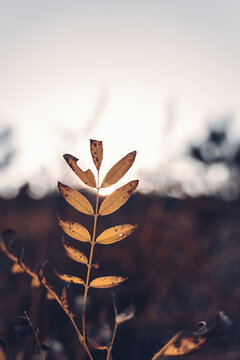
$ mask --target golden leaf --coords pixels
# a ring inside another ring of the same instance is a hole
[[[125,225],[118,225],[110,228],[104,231],[97,237],[96,242],[102,244],[111,244],[119,241],[125,238],[129,235],[136,229],[137,225],[123,224]]]
[[[132,193],[136,188],[138,184],[138,180],[135,180],[130,182],[116,190],[105,198],[102,203],[99,210],[99,215],[106,215],[110,214],[114,212],[119,208],[128,200]]]
[[[99,172],[99,170],[102,162],[103,154],[103,150],[102,141],[92,140],[91,138],[90,143],[90,149],[93,160],[96,167]]]
[[[96,181],[94,175],[90,169],[89,169],[85,171],[81,170],[81,169],[77,164],[78,159],[73,156],[69,154],[66,154],[63,156],[65,160],[82,182],[91,187],[96,188]]]
[[[88,200],[79,192],[68,186],[64,185],[59,182],[58,183],[59,190],[65,199],[65,200],[77,210],[85,214],[89,215],[93,215],[94,213],[92,206]]]
[[[66,282],[78,284],[83,284],[84,286],[84,281],[80,278],[76,276],[69,275],[62,273],[60,273],[56,270],[54,270],[54,273],[62,280]]]
[[[87,229],[80,224],[76,222],[71,222],[73,221],[62,218],[60,215],[57,215],[57,219],[59,227],[68,235],[73,238],[80,241],[85,242],[89,242],[91,241],[91,237]]]
[[[109,288],[114,287],[120,284],[126,280],[127,279],[120,276],[107,276],[105,277],[100,277],[95,279],[90,283],[90,287],[97,288]]]
[[[128,154],[116,163],[108,172],[104,178],[101,185],[101,188],[105,188],[110,186],[114,184],[123,177],[132,165],[135,159],[136,155],[136,151],[134,151]]]
[[[192,352],[200,350],[202,348],[206,341],[206,337],[197,334],[192,332],[180,331],[157,353],[156,353],[152,359],[152,360],[156,360],[160,358],[162,356],[180,356],[192,353]]]
[[[73,246],[69,245],[64,239],[62,241],[64,249],[65,249],[66,253],[69,257],[75,261],[85,264],[89,263],[87,258],[83,253]]]

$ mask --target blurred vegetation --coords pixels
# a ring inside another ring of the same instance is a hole
[[[200,320],[211,321],[215,316],[217,311],[223,310],[233,319],[236,329],[236,340],[240,334],[239,324],[240,320],[239,304],[240,292],[239,282],[240,272],[240,254],[237,250],[239,241],[239,218],[240,200],[226,202],[213,197],[181,200],[168,197],[146,196],[137,193],[125,205],[109,218],[108,227],[123,223],[139,223],[139,228],[129,239],[113,246],[96,248],[96,259],[100,259],[98,274],[103,276],[109,273],[116,273],[129,278],[127,282],[115,290],[120,311],[132,303],[136,305],[136,317],[121,327],[113,352],[113,359],[150,359],[152,355],[180,329],[191,329]],[[44,259],[49,259],[52,268],[65,268],[68,273],[78,275],[84,268],[66,258],[64,251],[60,246],[62,234],[56,224],[56,213],[81,222],[86,228],[92,228],[88,218],[85,214],[80,215],[69,206],[65,205],[64,200],[55,194],[39,200],[29,198],[26,186],[14,200],[0,200],[1,222],[1,231],[10,226],[24,236],[19,242],[19,247],[24,245],[26,249],[26,261],[35,269]],[[31,288],[28,276],[24,274],[11,274],[11,262],[0,253],[1,262],[0,281],[1,300],[0,305],[0,336],[8,340],[9,351],[16,351],[24,344],[15,340],[11,325],[22,312],[27,310],[31,319],[39,328],[41,341],[48,345],[58,344],[61,351],[54,359],[78,359],[83,356],[71,325],[56,304],[45,299],[40,290]],[[92,289],[90,295],[88,318],[89,332],[96,331],[95,324],[100,332],[112,323],[113,315],[111,290]],[[185,358],[224,359],[239,359],[240,353],[238,342],[227,337],[223,339],[213,338],[203,350]],[[75,313],[80,315],[82,299],[82,290],[79,286],[71,285],[72,300],[71,306]],[[34,339],[27,337],[27,345],[30,353]],[[99,232],[106,227],[106,217],[103,224],[100,217]],[[59,287],[57,278],[51,280]],[[102,359],[100,354],[96,359]]]

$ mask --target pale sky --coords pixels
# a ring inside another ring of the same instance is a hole
[[[0,0],[0,129],[7,125],[13,126],[14,144],[17,152],[11,167],[0,174],[2,192],[8,192],[28,181],[34,190],[42,194],[49,188],[54,189],[58,180],[74,183],[75,179],[62,159],[62,154],[70,153],[80,159],[79,165],[85,169],[92,165],[89,153],[89,138],[103,140],[104,150],[103,172],[127,153],[137,149],[137,160],[125,181],[160,170],[158,176],[190,183],[195,182],[199,169],[185,157],[187,144],[202,140],[207,131],[206,125],[208,121],[232,115],[231,132],[234,141],[240,138],[240,66],[240,2],[232,0],[151,0],[145,1],[123,0],[119,1],[95,0],[90,1],[72,0],[65,1],[59,0]],[[140,180],[140,189],[149,191],[149,184]],[[217,177],[226,181],[226,174],[218,173]]]

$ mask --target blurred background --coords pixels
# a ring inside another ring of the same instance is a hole
[[[240,211],[240,64],[240,3],[236,0],[182,1],[80,1],[59,1],[0,0],[0,231],[12,227],[23,236],[19,246],[25,245],[28,260],[35,269],[46,258],[61,272],[65,269],[76,274],[80,268],[67,259],[60,245],[62,235],[56,224],[56,213],[80,222],[90,229],[92,224],[85,215],[77,214],[57,193],[57,180],[79,189],[94,202],[94,196],[75,176],[62,157],[67,152],[78,158],[81,169],[94,168],[89,149],[89,138],[103,140],[104,154],[102,166],[102,176],[121,158],[131,151],[137,150],[137,158],[132,168],[117,186],[136,178],[140,179],[138,191],[117,213],[103,219],[101,229],[124,223],[137,223],[139,228],[130,238],[108,248],[99,248],[96,253],[97,260],[101,265],[100,274],[128,275],[128,283],[116,289],[118,304],[121,309],[133,302],[136,307],[136,317],[121,328],[113,355],[114,359],[148,359],[179,329],[190,329],[200,320],[212,321],[219,310],[225,310],[234,321],[236,336],[232,341],[214,341],[200,353],[192,356],[197,358],[239,359],[240,350],[238,346],[240,313],[239,309],[240,289],[239,215]],[[10,273],[11,263],[1,254],[0,336],[9,342],[9,358],[15,359],[23,344],[16,345],[11,325],[24,310],[28,311],[34,323],[39,327],[41,340],[61,347],[63,353],[50,355],[55,359],[79,359],[79,350],[70,325],[56,305],[46,300],[40,290],[32,289],[27,275]],[[89,306],[89,330],[94,322],[102,332],[102,324],[111,324],[112,314],[111,291],[95,291]],[[76,308],[81,301],[81,289],[72,287],[72,306]],[[32,355],[29,349],[23,358],[30,359]]]

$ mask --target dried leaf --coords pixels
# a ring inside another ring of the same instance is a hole
[[[94,339],[88,338],[88,342],[90,343],[91,347],[92,347],[97,350],[106,350],[109,348],[105,345],[101,345],[97,343]]]
[[[116,323],[119,324],[123,323],[133,318],[135,314],[135,309],[133,305],[131,306],[130,306],[121,313],[116,316],[115,319]]]
[[[85,214],[89,215],[93,215],[94,213],[92,206],[88,200],[79,192],[69,187],[58,182],[59,191],[60,191],[65,200],[77,210]]]
[[[138,180],[135,180],[130,182],[116,190],[111,194],[106,197],[103,201],[100,207],[99,212],[100,215],[106,215],[110,214],[114,212],[119,208],[128,200],[132,193],[136,188],[138,184]]]
[[[60,215],[57,215],[57,219],[59,227],[68,235],[73,238],[80,241],[85,242],[89,242],[91,241],[91,237],[87,229],[80,224],[76,222],[73,222],[70,220],[62,218]]]
[[[156,360],[160,358],[162,356],[180,356],[192,353],[192,352],[200,350],[202,348],[206,341],[206,337],[197,334],[192,332],[180,331],[157,353],[156,353],[152,359],[152,360]]]
[[[55,274],[62,280],[66,282],[78,284],[83,284],[84,286],[84,281],[80,278],[76,276],[69,275],[62,273],[57,272],[59,271],[54,270]]]
[[[77,164],[78,159],[73,156],[69,154],[66,154],[63,156],[65,160],[71,168],[79,178],[82,181],[87,185],[91,187],[96,188],[96,181],[94,175],[90,169],[89,169],[85,171],[81,170],[81,169]]]
[[[125,224],[123,225],[119,225],[112,227],[108,229],[103,232],[97,237],[96,242],[102,244],[111,244],[119,241],[125,238],[129,235],[136,229],[137,225]]]
[[[126,280],[127,279],[120,276],[107,276],[105,277],[100,277],[95,279],[90,283],[90,287],[99,288],[109,288],[114,287],[118,285]]]
[[[55,300],[55,299],[54,295],[50,292],[48,291],[46,295],[46,298],[49,300]]]
[[[89,263],[87,257],[83,253],[73,246],[69,245],[64,239],[62,241],[64,249],[65,249],[66,253],[69,257],[75,261],[85,264]]]
[[[17,263],[13,263],[11,270],[11,272],[15,274],[24,272],[24,269]]]
[[[91,138],[90,143],[90,149],[93,160],[96,167],[99,172],[99,170],[102,162],[103,154],[103,150],[102,141],[92,140]]]
[[[67,288],[68,287],[64,286],[61,293],[61,301],[65,309],[69,312],[70,312],[69,307],[67,296]]]
[[[41,284],[38,278],[37,277],[33,277],[35,278],[33,278],[32,277],[31,286],[35,288],[40,288]]]
[[[101,188],[105,188],[110,186],[114,184],[123,177],[132,165],[135,159],[136,155],[136,151],[134,151],[128,154],[116,163],[108,172],[104,178],[101,185]]]

